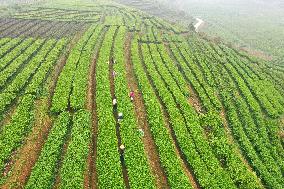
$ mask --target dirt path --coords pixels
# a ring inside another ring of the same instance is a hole
[[[202,106],[202,103],[200,101],[196,91],[195,90],[191,85],[188,86],[190,94],[189,101],[190,105],[196,110],[196,112],[200,114],[205,112],[205,111]]]
[[[148,124],[146,116],[146,110],[143,103],[143,99],[141,94],[139,91],[138,87],[137,82],[134,75],[131,60],[131,38],[132,38],[131,34],[128,34],[127,37],[124,50],[125,50],[126,66],[129,89],[135,91],[135,96],[134,100],[136,117],[139,125],[143,130],[145,135],[144,134],[143,140],[145,151],[152,170],[156,178],[157,187],[161,189],[164,188],[170,188],[167,179],[166,174],[163,169],[161,165],[157,149]]]
[[[172,140],[174,144],[175,149],[175,153],[176,153],[179,159],[184,172],[186,174],[190,181],[194,189],[199,189],[200,187],[194,175],[191,167],[187,161],[185,156],[182,151],[180,147],[174,132],[174,130],[170,122],[169,115],[166,109],[166,107],[165,105],[160,98],[157,90],[154,86],[153,82],[149,74],[146,69],[144,62],[143,64],[144,70],[151,84],[152,88],[153,88],[158,100],[161,105],[161,106],[165,120],[165,125],[171,135]],[[139,44],[139,55],[141,60],[144,61],[143,58],[141,46]]]
[[[113,38],[113,42],[112,47],[110,54],[109,69],[110,91],[113,100],[115,97],[115,88],[113,72],[114,71],[113,66],[113,59],[112,61],[114,46],[114,42],[117,35],[118,29],[117,29]],[[127,189],[130,189],[129,179],[128,172],[125,162],[123,154],[124,153],[120,150],[119,150],[122,169],[124,183]],[[118,142],[118,149],[120,149],[120,147],[122,144],[120,130],[120,125],[118,121],[118,114],[117,110],[113,107],[113,114],[116,121],[116,134]]]
[[[88,164],[87,172],[85,175],[84,188],[90,188],[95,189],[97,188],[97,184],[96,163],[96,156],[97,150],[96,152],[97,140],[97,117],[96,113],[95,94],[95,85],[96,81],[95,77],[96,69],[96,64],[99,52],[100,51],[97,51],[90,68],[89,76],[88,81],[88,88],[87,103],[87,107],[85,108],[91,112],[92,116],[92,131],[91,135],[92,141],[89,147],[89,149]]]
[[[48,115],[47,98],[42,100],[37,100],[35,104],[36,108],[35,116],[36,118],[33,129],[27,139],[23,146],[19,151],[13,164],[13,168],[10,175],[7,180],[4,186],[0,188],[23,187],[26,182],[31,172],[31,171],[39,156],[43,145],[47,136],[52,125],[52,121]]]
[[[200,28],[203,26],[205,22],[201,19],[200,18],[196,18],[197,22],[194,26],[196,32],[199,32]]]

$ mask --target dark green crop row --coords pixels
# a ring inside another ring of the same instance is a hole
[[[66,136],[69,124],[70,124],[70,115],[66,112],[62,112],[56,120],[41,151],[40,155],[37,161],[32,170],[31,174],[25,187],[25,188],[30,189],[41,189],[39,188],[45,189],[50,188],[54,185],[55,179],[55,173],[58,172],[57,168],[57,164],[60,158],[61,153]]]
[[[205,92],[210,100],[210,101],[216,110],[220,110],[221,109],[221,105],[219,100],[216,95],[214,90],[210,85],[210,81],[208,84],[206,81],[205,77],[203,77],[203,73],[202,73],[199,68],[194,62],[192,58],[194,56],[191,54],[189,49],[192,48],[185,42],[178,47],[179,48],[182,55],[185,59],[187,63],[187,65],[192,71],[192,72],[195,76],[195,77],[203,87]],[[199,60],[195,60],[196,63]],[[202,61],[201,59],[200,61]]]
[[[186,61],[182,56],[179,51],[178,47],[176,45],[170,44],[170,48],[173,55],[177,61],[181,69],[184,73],[186,80],[190,82],[190,83],[197,93],[199,98],[201,102],[203,107],[207,110],[214,109],[214,105],[211,103],[210,98],[207,94],[202,84],[194,77],[194,73],[187,65]]]
[[[20,91],[22,88],[29,80],[29,79],[37,70],[40,66],[43,61],[55,44],[55,40],[50,40],[45,43],[37,54],[26,64],[24,68],[13,80],[10,85],[8,85],[4,92],[12,92],[16,93]]]
[[[66,154],[65,154],[61,170],[60,171],[60,176],[61,180],[59,188],[69,189],[72,188],[84,188],[84,178],[87,167],[87,159],[89,152],[89,145],[91,141],[91,132],[90,134],[92,122],[91,117],[91,113],[85,110],[80,110],[75,113],[73,120],[73,125],[71,131],[71,137],[68,146]]]
[[[154,139],[157,146],[162,166],[163,166],[167,175],[168,180],[171,187],[176,188],[183,186],[191,188],[190,182],[185,173],[183,169],[177,153],[176,154],[174,143],[169,130],[165,126],[165,119],[159,102],[153,90],[141,63],[138,53],[138,38],[134,38],[131,49],[131,55],[133,67],[134,72],[137,79],[139,87],[142,93],[147,113],[147,120],[149,124]]]
[[[231,149],[231,147],[226,139],[227,136],[222,131],[222,123],[220,120],[219,115],[215,113],[210,112],[205,116],[206,123],[206,127],[210,127],[212,130],[212,134],[206,137],[209,139],[209,144],[215,154],[218,158],[220,162],[223,161],[226,165],[227,169],[224,170],[229,174],[231,178],[237,186],[241,183],[242,187],[248,188],[252,188],[256,187],[255,176],[249,173],[249,171],[243,166],[241,166],[241,161]],[[195,141],[195,143],[202,147],[204,152],[209,153],[211,149],[205,141],[208,139],[202,137],[204,130],[198,126],[197,116],[194,112],[193,108],[189,106],[186,99],[182,96],[180,91],[172,84],[168,83],[168,86],[172,86],[173,95],[179,105],[180,109],[183,113],[186,120],[189,124],[190,129],[194,127],[194,130],[190,130],[193,135],[193,139],[198,138],[202,141]],[[167,83],[171,77],[164,68],[164,67],[157,58],[154,58],[155,62],[160,73],[164,78]],[[161,58],[167,57],[166,51],[162,51],[165,53],[160,53]],[[152,54],[157,54],[157,53],[154,47],[150,49]],[[212,153],[212,159],[209,165],[213,163],[214,156]],[[157,45],[161,48],[158,49],[163,49],[163,46]],[[210,136],[215,138],[210,140]],[[180,74],[179,72],[175,74]],[[211,141],[214,140],[214,143]]]
[[[240,60],[235,57],[237,56],[232,56],[232,52],[228,53],[227,54],[227,58],[230,62],[233,67],[235,68],[239,75],[244,81],[247,86],[256,99],[260,102],[260,104],[263,108],[272,118],[276,118],[280,116],[284,111],[283,105],[283,98],[281,94],[277,91],[270,81],[266,80],[260,80],[251,78],[244,69],[244,68],[240,66]]]
[[[16,61],[14,60],[19,57],[22,53],[26,51],[28,47],[32,47],[35,40],[31,38],[27,38],[29,39],[26,39],[22,42],[19,44],[17,43],[21,40],[19,39],[16,41],[15,39],[15,44],[13,42],[12,45],[13,45],[17,45],[10,49],[6,52],[2,52],[4,53],[7,53],[4,57],[0,59],[0,70],[3,71],[3,69],[4,69],[12,63]],[[38,42],[40,41],[44,41],[42,40],[38,40]]]
[[[1,38],[0,41],[0,45],[2,48],[5,44],[12,40],[11,38]],[[2,49],[1,47],[1,52],[2,50]]]
[[[265,144],[270,150],[273,154],[274,158],[279,159],[275,153],[279,153],[282,159],[284,157],[282,145],[277,134],[275,135],[278,126],[274,124],[270,124],[265,120],[260,106],[257,101],[254,97],[249,97],[249,93],[244,95],[245,99],[250,100],[247,104],[250,109],[250,113],[258,129],[253,129],[258,131],[259,135],[262,139]],[[235,55],[238,61],[232,62],[234,64],[242,65],[241,67],[247,74],[250,73],[251,78],[256,80],[261,79],[261,82],[265,82],[267,80],[267,84],[259,87],[265,87],[271,90],[270,91],[275,91],[271,95],[276,94],[277,99],[280,99],[277,91],[276,93],[274,88],[271,84],[269,80],[265,79],[267,77],[261,72],[260,67],[255,66],[256,63],[250,62],[246,59],[242,58],[232,50],[230,50],[230,55],[227,55],[228,58],[231,55]],[[197,47],[201,44],[205,45],[206,47],[200,49],[200,51],[212,56],[212,52],[215,52],[224,58],[222,51],[217,47],[211,44],[212,48],[206,43],[199,41],[196,42],[191,45]],[[282,167],[284,162],[278,161]],[[266,129],[266,124],[271,125]],[[270,144],[271,140],[273,140],[273,145]],[[270,99],[275,97],[270,96]],[[209,58],[211,61],[212,59],[210,56]],[[272,130],[273,134],[270,133]],[[209,63],[205,65],[210,65]],[[218,74],[218,72],[215,73]],[[226,48],[228,47],[223,47]]]
[[[3,171],[6,162],[9,162],[9,158],[13,152],[13,151],[17,150],[19,146],[23,143],[23,141],[30,131],[32,127],[32,125],[34,118],[33,108],[34,106],[34,98],[36,98],[32,95],[25,95],[20,102],[19,105],[16,110],[15,114],[13,115],[11,120],[9,124],[3,126],[0,131],[0,170]]]
[[[242,109],[245,108],[237,105],[242,103],[243,106],[244,103],[239,94],[237,94],[240,86],[238,83],[234,83],[234,78],[230,73],[223,64],[223,60],[214,53],[207,53],[208,59],[212,63],[207,65],[213,73],[217,73],[214,76],[219,83],[219,87],[221,97],[226,109],[228,116],[228,120],[234,136],[239,143],[247,158],[249,162],[256,172],[263,180],[263,182],[270,187],[279,188],[280,184],[278,182],[275,178],[280,176],[276,173],[275,177],[270,176],[270,172],[267,168],[275,167],[274,160],[268,161],[264,160],[268,158],[272,159],[269,153],[262,144],[261,137],[255,135],[251,136],[255,129],[251,128],[253,121],[247,122],[249,112],[245,113],[246,109]],[[258,140],[258,142],[252,143],[249,139]],[[256,145],[260,146],[258,151],[254,150]],[[260,158],[260,154],[263,154],[264,159]],[[278,168],[275,170],[271,171],[275,173]],[[245,123],[246,127],[242,127]]]
[[[149,163],[146,157],[142,140],[139,136],[137,121],[135,118],[134,108],[130,100],[129,95],[130,90],[127,84],[125,58],[123,48],[124,50],[124,44],[126,31],[126,27],[120,27],[114,44],[114,57],[116,62],[113,66],[114,71],[118,74],[116,76],[114,79],[115,95],[118,101],[118,112],[122,112],[124,114],[124,118],[120,125],[120,131],[122,143],[126,146],[125,155],[125,161],[128,172],[130,186],[134,188],[155,188],[155,185],[153,181],[153,177],[150,171]]]
[[[181,148],[185,155],[188,161],[192,166],[195,173],[201,185],[205,187],[212,186],[226,188],[234,188],[234,185],[224,170],[220,166],[204,136],[203,132],[199,124],[199,120],[193,109],[189,106],[188,101],[180,91],[176,84],[173,80],[166,67],[162,65],[162,61],[159,53],[154,45],[150,45],[150,48],[147,48],[147,45],[143,45],[142,47],[146,68],[150,75],[155,86],[159,92],[161,99],[164,103],[169,113],[170,119],[176,136]],[[199,158],[199,163],[193,161],[194,155],[197,161],[198,157],[198,152],[202,154]],[[226,186],[222,185],[225,180]],[[147,54],[151,54],[151,56],[147,56]]]
[[[56,44],[55,46],[49,53],[38,70],[33,77],[32,80],[27,87],[26,92],[26,93],[30,93],[39,95],[41,88],[40,86],[44,83],[44,81],[49,73],[52,69],[56,63],[60,54],[60,53],[65,46],[67,42],[65,39],[60,39]]]
[[[31,58],[36,54],[38,50],[40,50],[43,44],[45,43],[44,40],[40,39],[38,39],[33,43],[23,52],[18,56],[14,57],[16,55],[12,54],[17,51],[12,51],[11,54],[4,56],[6,57],[11,56],[11,62],[5,69],[1,71],[0,80],[0,88],[3,88],[9,78],[18,70],[21,65],[23,65]],[[31,38],[30,41],[29,40],[28,44],[33,41]]]
[[[78,63],[74,78],[72,85],[72,93],[70,97],[70,103],[71,107],[78,110],[78,109],[82,109],[85,107],[87,98],[87,92],[88,82],[89,70],[90,64],[95,60],[92,60],[95,46],[99,40],[100,35],[102,35],[103,26],[98,26],[92,35],[84,48]],[[99,46],[96,47],[100,48]]]
[[[214,138],[214,143],[212,143],[213,148],[215,148],[215,154],[217,151],[217,155],[223,159],[222,161],[226,160],[226,165],[231,173],[230,174],[236,183],[243,183],[239,185],[241,185],[247,188],[252,188],[252,186],[258,185],[256,179],[255,181],[255,176],[251,175],[245,168],[240,166],[242,162],[240,160],[237,156],[229,155],[235,153],[231,149],[230,145],[226,144],[226,137],[223,129],[221,129],[222,125],[220,119],[215,113],[209,112],[209,119],[207,119],[208,115],[205,116],[206,122],[203,123],[205,124],[209,123],[210,127],[213,131],[210,136]],[[210,49],[199,47],[201,48],[195,48],[200,46],[200,42],[196,42],[199,44],[191,44],[194,53],[196,53],[202,56],[203,62],[198,62],[202,68],[202,71],[208,73],[208,78],[211,78],[213,82],[213,86],[215,86],[215,90],[224,87],[221,83],[222,79],[220,73],[216,68],[214,58],[210,57],[211,53]],[[219,128],[213,127],[214,125],[217,126],[219,125]],[[206,56],[200,54],[202,51]],[[211,69],[212,66],[215,69]],[[242,172],[243,173],[239,173],[239,171]]]
[[[98,179],[98,186],[101,188],[125,188],[122,176],[122,170],[120,160],[119,158],[118,143],[116,135],[116,123],[113,115],[112,100],[110,91],[109,68],[109,56],[112,46],[113,37],[117,28],[113,26],[114,27],[110,27],[106,34],[100,50],[99,57],[97,61],[96,74],[96,109],[98,121],[97,124],[98,129],[97,148],[97,159],[96,163]]]
[[[1,65],[0,69],[1,71],[6,64],[4,61],[5,60],[7,61],[9,57],[12,57],[10,56],[6,58],[2,56],[10,54],[12,53],[9,51],[13,51],[13,49],[17,47],[19,49],[26,47],[28,41],[29,44],[32,40],[30,39],[24,40],[20,38],[13,38],[15,39],[11,39],[6,43],[1,45],[0,52],[1,61]],[[13,54],[15,54],[14,52]],[[2,59],[3,57],[3,61]]]
[[[53,112],[57,112],[64,111],[67,109],[69,101],[70,95],[72,89],[72,85],[76,72],[79,61],[82,59],[83,52],[86,50],[85,47],[92,35],[97,26],[95,25],[89,28],[82,37],[77,44],[71,51],[69,55],[65,65],[58,79],[53,98],[52,99],[52,104],[51,111]],[[91,61],[89,60],[86,62],[88,63]],[[83,55],[86,56],[86,54]]]
[[[19,91],[21,91],[28,80],[26,79],[30,77],[30,76],[36,67],[34,67],[34,65],[40,63],[38,60],[42,61],[43,66],[40,67],[38,71],[32,79],[29,85],[26,93],[33,93],[35,89],[36,90],[39,90],[41,82],[45,75],[43,77],[41,70],[45,68],[43,67],[47,64],[53,63],[57,61],[59,54],[59,53],[63,47],[62,41],[61,41],[56,44],[56,46],[49,52],[49,54],[47,49],[39,52],[35,57],[33,57],[29,63],[31,63],[29,69],[25,68],[23,72],[21,72],[5,90],[0,95],[1,100],[0,103],[0,114],[2,117],[5,112],[5,109],[15,100]],[[46,55],[47,52],[48,54],[45,60],[42,60]],[[49,67],[51,66],[50,64]]]

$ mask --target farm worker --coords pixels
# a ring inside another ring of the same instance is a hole
[[[112,57],[111,56],[110,62],[114,64],[116,63],[116,60]]]
[[[138,131],[140,135],[140,136],[144,137],[144,132],[142,128],[138,129]]]
[[[118,115],[118,122],[121,122],[123,118],[123,113],[120,112]]]
[[[114,78],[116,76],[116,72],[114,70],[112,74],[113,76]]]
[[[132,89],[129,95],[132,102],[134,99],[134,91]]]
[[[122,143],[119,148],[120,152],[120,159],[123,164],[124,162],[124,157],[125,147]]]
[[[113,103],[113,106],[116,111],[117,107],[117,100],[115,96],[112,103]]]
[[[122,144],[121,143],[120,148],[121,152],[124,152],[125,148],[126,147]]]

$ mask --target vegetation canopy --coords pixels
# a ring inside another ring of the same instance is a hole
[[[73,0],[31,1],[0,1],[0,172],[0,188],[24,188],[28,189],[49,188],[103,188],[143,188],[229,189],[239,188],[244,189],[284,189],[284,65],[256,57],[219,41],[213,40],[197,32],[193,25],[183,21],[188,15],[171,10],[162,12],[160,5],[149,1],[124,0],[110,1]]]

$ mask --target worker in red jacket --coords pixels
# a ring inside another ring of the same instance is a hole
[[[134,91],[132,89],[129,95],[132,102],[133,102],[134,98]]]

